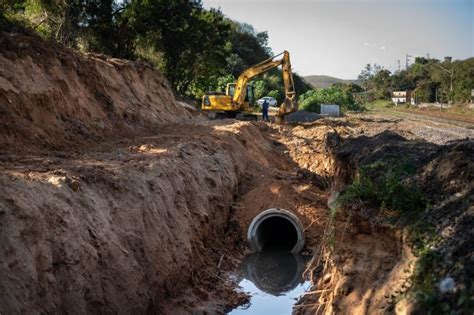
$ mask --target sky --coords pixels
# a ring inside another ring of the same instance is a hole
[[[398,59],[402,70],[405,66],[407,54],[413,57],[409,59],[413,62],[415,56],[427,56],[442,59],[446,56],[451,56],[455,59],[463,59],[474,56],[474,0],[321,0],[202,0],[205,8],[219,8],[228,17],[234,20],[251,24],[258,31],[267,31],[269,36],[269,45],[275,53],[289,50],[293,69],[301,75],[327,75],[345,79],[355,79],[367,63],[376,63],[393,72],[398,69]]]

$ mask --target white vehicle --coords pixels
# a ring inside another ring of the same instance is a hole
[[[277,104],[277,100],[275,98],[267,96],[263,97],[256,101],[258,105],[262,106],[265,100],[266,100],[270,107],[271,106],[276,106]]]

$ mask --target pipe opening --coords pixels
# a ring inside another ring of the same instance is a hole
[[[287,219],[282,217],[274,216],[266,219],[258,226],[257,231],[257,239],[261,246],[261,250],[276,250],[291,251],[295,246],[297,242],[298,238],[297,232],[293,224]]]
[[[304,246],[304,236],[301,224],[296,216],[289,211],[282,209],[272,208],[262,212],[254,218],[249,227],[247,235],[248,240],[253,250],[260,252],[264,250],[277,250],[291,252],[295,254],[300,252]]]

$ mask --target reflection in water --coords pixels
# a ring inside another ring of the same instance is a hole
[[[234,310],[229,314],[291,314],[292,308],[300,294],[304,292],[310,285],[302,279],[302,274],[305,268],[306,258],[300,255],[296,255],[289,252],[275,251],[264,251],[248,255],[243,261],[238,275],[239,285],[243,291],[251,294],[250,306],[241,307]]]

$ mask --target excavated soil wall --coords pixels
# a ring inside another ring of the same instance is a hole
[[[35,148],[54,149],[72,149],[77,145],[148,132],[159,124],[184,121],[190,116],[185,109],[177,104],[167,81],[161,74],[146,64],[114,59],[92,55],[85,56],[79,55],[56,43],[45,41],[33,35],[2,32],[0,36],[0,149],[5,150],[31,150]]]
[[[174,127],[193,131],[176,141],[179,134],[175,129],[160,128],[160,135],[114,145],[114,152],[92,152],[65,158],[52,155],[47,158],[29,157],[2,160],[0,179],[0,235],[1,245],[0,292],[2,313],[31,312],[74,312],[81,313],[110,312],[123,313],[166,312],[171,300],[185,289],[201,283],[200,269],[206,271],[207,265],[218,265],[213,253],[224,247],[224,234],[233,232],[228,223],[230,206],[238,189],[239,178],[243,171],[252,168],[253,158],[232,134],[215,132],[212,127],[182,125]],[[234,127],[251,143],[252,125],[242,124]],[[253,151],[263,157],[265,152]]]

